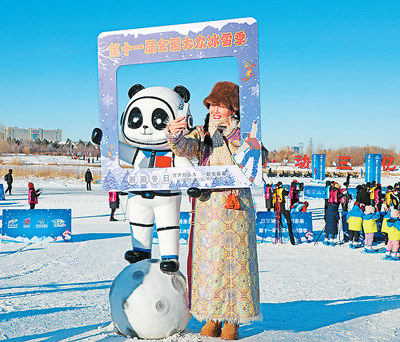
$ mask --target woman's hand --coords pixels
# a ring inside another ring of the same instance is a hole
[[[187,128],[187,123],[185,120],[185,116],[183,116],[174,120],[170,121],[167,128],[171,134],[175,134],[180,132]]]

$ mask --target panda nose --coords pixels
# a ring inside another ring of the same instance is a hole
[[[150,127],[146,125],[143,125],[143,129],[146,129]]]

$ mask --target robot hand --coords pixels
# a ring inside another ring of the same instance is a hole
[[[91,139],[94,144],[99,145],[102,138],[102,130],[99,128],[95,128],[92,133]]]

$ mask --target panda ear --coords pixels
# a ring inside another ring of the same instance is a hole
[[[179,85],[175,87],[174,90],[182,99],[185,103],[188,103],[190,99],[190,93],[188,89],[181,85]]]
[[[134,85],[129,89],[128,94],[129,98],[132,98],[135,94],[143,89],[144,89],[146,88],[142,85],[140,84],[136,84]]]

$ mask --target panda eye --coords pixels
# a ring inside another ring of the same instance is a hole
[[[128,116],[127,123],[128,127],[132,129],[136,129],[140,127],[143,123],[143,117],[141,112],[139,108],[135,107],[130,111],[130,112]]]
[[[167,113],[163,109],[159,108],[158,108],[154,110],[152,116],[152,123],[155,129],[160,130],[162,130],[166,128],[169,120],[169,117]]]

